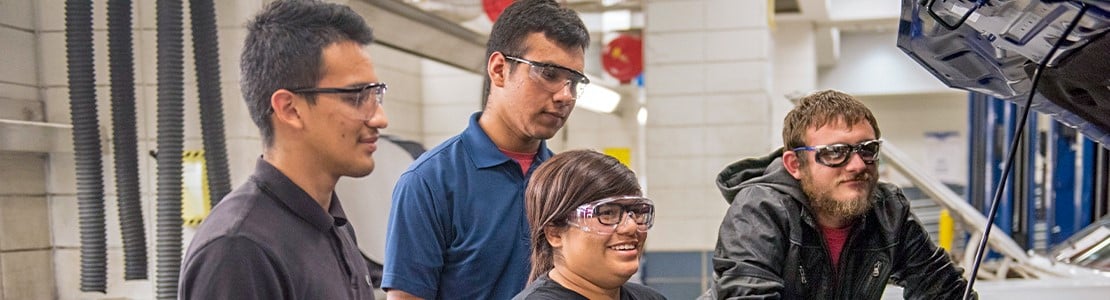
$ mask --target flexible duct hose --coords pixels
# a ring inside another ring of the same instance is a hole
[[[213,207],[230,191],[230,183],[225,142],[224,126],[219,68],[218,45],[214,5],[212,0],[191,0],[191,19],[198,90],[200,101],[200,112],[210,200]]]
[[[70,108],[73,128],[72,132],[75,155],[75,164],[78,208],[81,245],[81,291],[105,293],[106,289],[106,254],[105,219],[100,136],[95,94],[92,34],[91,1],[83,0],[66,0],[66,45],[68,72],[68,83],[70,90]]]
[[[131,20],[131,0],[112,0],[108,2],[109,50],[109,63],[111,79],[113,136],[116,188],[117,186],[119,216],[124,250],[125,280],[142,280],[148,277],[146,233],[141,209],[136,124],[136,114],[134,88],[133,53]]]
[[[157,75],[158,85],[157,130],[157,144],[159,155],[157,155],[157,247],[157,259],[156,298],[161,299],[175,299],[177,295],[177,287],[182,256],[182,193],[183,107],[183,53],[182,2],[178,0],[158,0],[156,4],[157,28]]]

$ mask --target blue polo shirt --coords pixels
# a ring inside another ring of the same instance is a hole
[[[460,134],[449,139],[420,156],[400,178],[394,190],[385,250],[383,288],[401,290],[425,299],[510,299],[525,287],[530,269],[530,230],[526,220],[523,195],[527,179],[538,165],[553,155],[543,141],[526,177],[517,163],[501,152],[477,123],[482,112],[471,115],[468,127]]]

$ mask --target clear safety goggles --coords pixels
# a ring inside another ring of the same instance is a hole
[[[383,105],[385,92],[388,90],[386,83],[371,83],[360,86],[345,88],[303,88],[290,90],[291,92],[301,94],[336,94],[340,100],[355,109],[349,114],[351,118],[362,121],[369,121],[374,115],[379,107]]]
[[[574,99],[578,99],[583,93],[590,80],[582,73],[569,68],[553,64],[537,62],[517,57],[505,55],[506,59],[530,65],[529,77],[541,86],[547,91],[553,93],[558,93],[568,86],[570,94]]]
[[[654,218],[654,205],[652,201],[640,196],[615,196],[594,201],[580,206],[574,210],[567,223],[586,232],[591,232],[603,235],[612,235],[624,221],[626,215],[636,226],[637,231],[646,232],[653,226]]]

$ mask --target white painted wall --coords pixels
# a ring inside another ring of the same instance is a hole
[[[782,121],[794,105],[789,99],[795,97],[806,94],[814,90],[817,84],[817,35],[813,24],[809,22],[795,22],[793,23],[778,23],[772,32],[774,61],[773,65],[774,77],[771,96],[769,100],[771,104],[771,129],[768,133],[770,142],[769,148],[776,148],[782,146],[782,135],[783,125]]]
[[[914,94],[923,94],[948,92],[952,90],[944,85],[930,73],[911,59],[906,54],[896,47],[896,32],[840,32],[840,59],[834,67],[819,70],[817,87],[823,89],[830,88],[840,90],[855,95]]]
[[[948,168],[945,173],[931,173],[935,176],[942,174],[959,174],[940,179],[947,183],[966,184],[968,148],[968,105],[966,93],[949,92],[947,93],[901,95],[863,96],[859,97],[872,111],[878,122],[884,140],[894,144],[927,171],[935,171],[939,168]],[[925,137],[928,132],[956,132],[958,136],[952,137],[943,145],[935,140]],[[885,170],[882,179],[904,184],[902,177],[895,172]],[[937,165],[945,160],[949,164]]]
[[[772,44],[767,21],[767,1],[703,0],[692,1],[648,0],[645,4],[645,74],[648,116],[646,136],[648,195],[654,199],[658,208],[656,222],[648,242],[648,251],[680,251],[712,249],[717,237],[716,233],[727,207],[713,183],[716,175],[724,166],[740,157],[764,154],[772,143],[767,132],[771,129]]]
[[[895,18],[900,15],[901,5],[900,1],[882,0],[828,0],[828,5],[829,19],[834,21],[839,20],[878,19]]]

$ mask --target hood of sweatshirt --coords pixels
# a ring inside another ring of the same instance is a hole
[[[785,168],[782,161],[783,148],[780,148],[765,156],[742,159],[727,166],[719,174],[716,181],[718,187],[726,202],[732,203],[737,193],[747,187],[754,185],[763,185],[792,196],[795,199],[807,199],[798,181]]]

